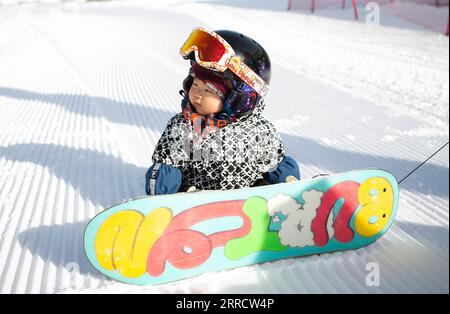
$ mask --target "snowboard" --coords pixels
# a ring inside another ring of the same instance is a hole
[[[206,191],[157,196],[150,196],[128,201],[105,210],[92,219],[86,227],[84,235],[84,247],[88,260],[101,273],[116,280],[130,284],[143,285],[159,284],[196,276],[205,273],[282,259],[336,251],[357,249],[371,244],[383,235],[393,222],[398,207],[398,185],[394,175],[382,170],[369,169],[348,172],[323,177],[266,186],[226,191]]]

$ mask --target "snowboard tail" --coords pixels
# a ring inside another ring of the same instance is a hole
[[[87,256],[95,268],[107,276],[123,282],[141,285],[164,283],[194,276],[207,272],[227,269],[285,258],[360,248],[368,245],[383,235],[393,222],[398,207],[398,186],[393,174],[380,170],[360,170],[320,178],[268,186],[228,191],[207,191],[195,193],[145,197],[114,206],[102,212],[90,221],[85,231],[84,243]]]

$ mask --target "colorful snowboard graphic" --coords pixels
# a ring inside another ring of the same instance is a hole
[[[319,178],[275,185],[228,191],[208,191],[189,194],[179,194],[139,198],[110,208],[93,218],[85,230],[84,243],[87,256],[95,268],[107,276],[126,283],[142,285],[164,283],[194,276],[207,272],[227,269],[280,259],[343,250],[354,249],[369,245],[383,235],[394,221],[398,203],[398,187],[396,179],[390,173],[379,170],[360,170]]]

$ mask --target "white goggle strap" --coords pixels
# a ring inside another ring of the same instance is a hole
[[[269,90],[268,84],[260,77],[249,67],[236,56],[235,56],[230,59],[227,65],[229,69],[245,82],[248,85],[254,89],[261,97],[265,97]]]

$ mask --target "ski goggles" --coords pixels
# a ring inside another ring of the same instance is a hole
[[[183,58],[187,59],[189,55],[193,52],[197,63],[203,67],[220,72],[224,72],[228,69],[230,70],[249,86],[255,90],[260,96],[264,97],[268,91],[268,84],[260,77],[238,57],[233,49],[221,36],[214,32],[212,32],[200,27],[196,27],[181,48],[180,53]]]

